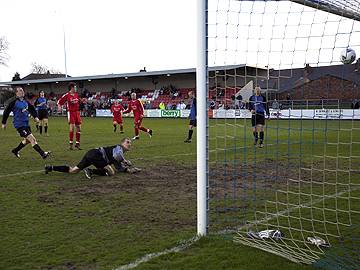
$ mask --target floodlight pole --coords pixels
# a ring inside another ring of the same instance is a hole
[[[57,10],[54,10],[55,15],[58,16],[59,20],[62,22],[63,38],[63,43],[64,59],[65,76],[66,77],[68,77],[67,67],[67,63],[66,46],[66,38],[65,25],[63,19],[61,10],[60,10],[59,14]]]
[[[66,42],[65,27],[63,23],[63,42],[64,52],[64,56],[65,72],[65,77],[68,77],[67,68],[67,63],[66,48]]]
[[[196,79],[197,123],[198,123],[197,128],[197,234],[204,237],[207,233],[208,225],[208,148],[208,128],[207,93],[208,84],[207,61],[207,0],[197,0],[197,13],[198,17],[197,26],[197,58]]]

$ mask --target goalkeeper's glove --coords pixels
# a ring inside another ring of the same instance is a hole
[[[123,162],[124,164],[128,166],[132,166],[132,163],[128,160],[124,159]]]

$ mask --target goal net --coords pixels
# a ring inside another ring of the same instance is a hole
[[[208,215],[210,232],[236,232],[234,241],[273,253],[298,263],[312,264],[329,269],[358,269],[360,262],[360,112],[360,61],[355,60],[360,54],[360,1],[332,0],[258,1],[209,0],[207,10],[209,137],[209,210]],[[345,60],[355,52],[357,56],[347,62]],[[261,99],[253,90],[259,88]]]

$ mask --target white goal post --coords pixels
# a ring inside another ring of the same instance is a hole
[[[207,211],[208,205],[208,159],[208,138],[207,94],[208,90],[207,81],[208,76],[207,63],[207,0],[197,0],[197,12],[198,16],[197,27],[197,58],[196,81],[197,120],[198,124],[197,129],[197,231],[198,235],[203,236],[207,235],[208,221],[208,215]]]

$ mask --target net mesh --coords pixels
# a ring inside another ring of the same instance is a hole
[[[209,217],[210,231],[237,232],[234,240],[284,257],[295,262],[313,264],[329,269],[357,269],[360,264],[360,113],[358,100],[360,96],[360,61],[345,65],[339,61],[343,50],[350,47],[360,54],[360,24],[353,13],[358,15],[359,1],[310,1],[328,8],[316,8],[303,1],[249,1],[215,0],[209,1],[208,12],[209,111]],[[260,87],[270,109],[270,118],[264,126],[264,147],[256,146],[251,120],[253,116],[249,109],[249,100],[256,86]],[[346,10],[346,16],[329,10],[331,4]]]

